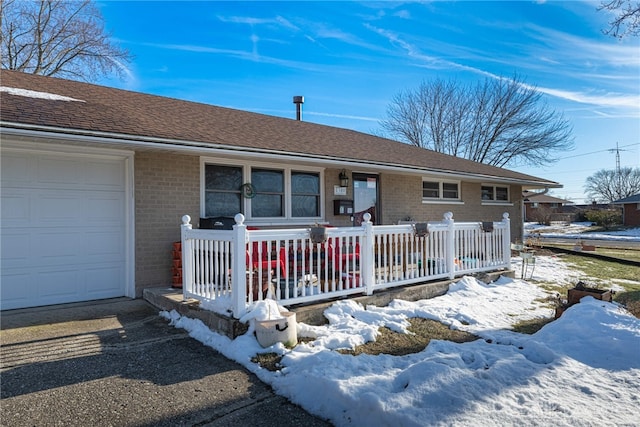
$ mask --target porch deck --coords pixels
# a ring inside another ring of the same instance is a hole
[[[446,279],[451,280],[462,275],[510,270],[510,221],[507,213],[500,222],[455,222],[451,213],[445,213],[442,221],[411,224],[387,225],[373,225],[367,213],[361,227],[315,227],[304,229],[272,229],[258,230],[245,226],[243,214],[237,214],[232,230],[192,229],[188,214],[183,217],[181,245],[183,277],[183,298],[224,306],[222,313],[231,312],[235,318],[240,318],[251,303],[267,298],[276,299],[280,305],[288,307],[364,294],[370,296],[378,291]]]

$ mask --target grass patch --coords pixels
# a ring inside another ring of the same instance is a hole
[[[610,285],[611,279],[626,280],[632,282],[636,282],[640,290],[640,282],[638,282],[640,275],[640,267],[636,266],[626,265],[609,261],[575,255],[568,254],[562,257],[566,263],[582,271],[589,277],[588,281],[608,282]],[[632,283],[628,285],[634,287]],[[628,287],[625,283],[625,288]]]
[[[599,255],[628,260],[635,261],[640,261],[640,250],[636,249],[624,248],[611,248],[596,246],[596,249],[595,253]],[[573,250],[574,245],[561,244],[557,244],[552,244],[547,247],[557,247],[570,250]]]
[[[555,320],[554,318],[537,318],[519,322],[514,325],[512,329],[515,332],[526,334],[530,335],[535,333],[547,324]]]
[[[614,300],[619,303],[624,305],[628,311],[636,317],[640,319],[640,290],[634,290],[630,291],[620,292],[614,295]]]
[[[412,324],[408,329],[413,334],[405,334],[392,331],[384,327],[379,329],[380,334],[374,342],[370,342],[350,350],[337,350],[342,354],[351,355],[368,354],[373,355],[386,354],[398,356],[420,352],[425,349],[432,339],[447,340],[459,343],[474,341],[480,337],[463,331],[453,330],[441,323],[430,319],[412,318],[407,320]],[[281,355],[274,353],[264,353],[254,356],[251,361],[270,371],[276,371],[280,369]]]
[[[465,331],[453,330],[443,324],[434,320],[418,318],[407,319],[411,325],[408,329],[411,334],[406,334],[395,332],[383,327],[379,329],[380,334],[375,342],[371,342],[358,346],[351,350],[340,350],[340,353],[353,355],[366,354],[374,355],[383,354],[398,356],[420,352],[427,346],[432,339],[447,340],[460,343],[473,341],[480,338]]]
[[[282,356],[276,353],[262,353],[252,357],[251,362],[259,364],[263,368],[273,372],[274,371],[278,371],[280,368],[280,363]]]

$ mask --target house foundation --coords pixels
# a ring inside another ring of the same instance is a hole
[[[203,309],[199,305],[196,299],[184,300],[181,290],[169,287],[165,288],[145,288],[142,295],[145,300],[159,309],[169,311],[174,310],[183,316],[200,320],[213,331],[233,339],[246,333],[249,326],[235,318]],[[413,301],[432,298],[446,294],[451,284],[461,278],[452,279],[418,284],[376,292],[372,295],[357,296],[349,298],[363,305],[387,306],[394,299]],[[322,325],[328,323],[323,314],[329,305],[347,297],[318,303],[287,307],[296,314],[297,322],[313,325]],[[475,274],[477,279],[487,283],[495,281],[501,276],[514,278],[516,273],[512,270]]]

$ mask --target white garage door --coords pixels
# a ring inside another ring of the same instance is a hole
[[[92,155],[16,150],[2,150],[1,179],[2,192],[1,199],[1,266],[0,299],[2,310],[116,297],[126,294],[126,173],[126,162],[123,156]]]

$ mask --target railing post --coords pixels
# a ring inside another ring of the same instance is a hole
[[[183,273],[182,278],[183,300],[186,300],[188,294],[193,292],[192,285],[193,287],[193,273],[192,264],[193,266],[192,257],[193,257],[192,240],[186,238],[187,231],[192,229],[192,225],[190,223],[191,217],[187,215],[182,216],[181,235],[181,241],[182,263]]]
[[[245,216],[239,213],[234,216],[236,223],[233,227],[234,232],[234,236],[232,244],[231,267],[232,276],[231,279],[231,293],[233,314],[235,318],[240,318],[246,313],[246,299],[247,295],[246,290],[246,245],[248,241],[248,237],[246,227],[244,223]]]
[[[503,218],[502,222],[503,222],[505,226],[505,230],[503,236],[503,245],[504,261],[507,266],[507,270],[511,270],[511,248],[510,227],[510,223],[509,212],[503,213]]]
[[[373,224],[370,220],[372,215],[368,212],[363,215],[363,221],[362,226],[364,230],[363,240],[360,251],[361,251],[360,256],[362,280],[366,288],[366,295],[373,295],[373,286],[375,281],[374,262],[374,251],[375,241],[374,237]]]
[[[452,212],[446,212],[443,217],[444,217],[443,221],[447,227],[447,232],[445,238],[445,246],[446,262],[447,270],[449,273],[449,279],[454,279],[455,275],[455,234],[453,214]]]

